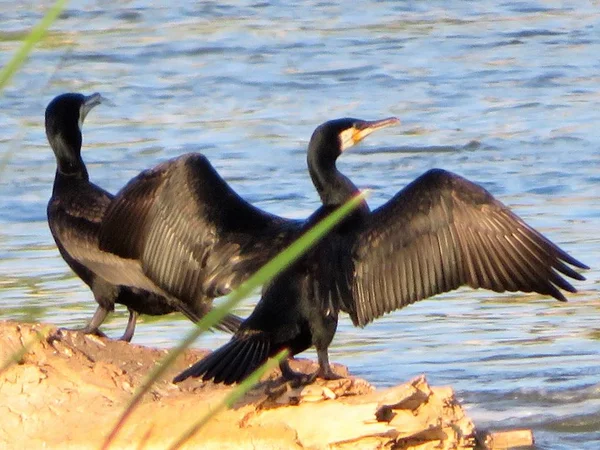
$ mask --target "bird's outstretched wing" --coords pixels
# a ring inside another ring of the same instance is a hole
[[[202,298],[224,295],[237,286],[292,241],[301,228],[301,222],[281,218],[267,213],[249,204],[230,188],[202,154],[187,154],[143,172],[127,184],[115,197],[104,218],[100,236],[100,247],[121,257],[139,260],[145,274],[155,283],[170,294],[189,302]]]
[[[422,299],[466,285],[476,288],[486,288],[497,292],[512,291],[535,292],[548,295],[562,301],[567,301],[560,289],[575,293],[574,288],[563,276],[581,280],[585,278],[566,264],[581,268],[588,267],[569,255],[527,224],[481,187],[459,176],[440,169],[433,169],[419,177],[373,213],[353,246],[353,277],[351,301],[346,300],[342,308],[350,314],[355,325],[363,326],[379,316]]]

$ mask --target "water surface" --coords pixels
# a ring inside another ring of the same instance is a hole
[[[46,224],[45,212],[56,165],[43,133],[43,110],[52,97],[65,91],[100,92],[116,105],[98,107],[89,115],[84,128],[84,156],[93,181],[113,192],[143,169],[185,152],[201,151],[244,198],[273,213],[296,218],[306,217],[320,204],[306,172],[305,149],[312,130],[324,120],[346,116],[373,119],[397,115],[403,125],[374,134],[339,160],[339,167],[360,187],[373,189],[370,205],[379,206],[426,169],[443,166],[483,185],[527,221],[592,268],[566,305],[538,295],[500,294],[465,289],[430,299],[390,315],[359,331],[344,316],[331,349],[332,360],[348,365],[352,373],[385,387],[425,372],[431,383],[452,385],[478,425],[496,428],[532,427],[540,449],[597,449],[600,438],[600,336],[598,290],[600,283],[600,132],[600,15],[594,2],[433,2],[276,2],[174,2],[162,7],[139,1],[122,2],[119,7],[102,1],[71,2],[64,16],[0,98],[0,154],[11,158],[0,177],[0,318],[44,321],[63,326],[80,326],[90,318],[96,306],[87,288],[71,273],[58,254]],[[0,5],[0,64],[4,64],[19,44],[18,38],[41,17],[46,6],[2,1]],[[192,324],[175,315],[140,322],[134,343],[171,347]],[[119,308],[104,330],[118,336],[126,324],[126,312]],[[196,345],[213,348],[229,338],[219,333],[204,338]],[[238,313],[247,315],[257,297],[247,301]]]

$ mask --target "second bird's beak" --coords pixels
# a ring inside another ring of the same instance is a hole
[[[399,119],[395,117],[390,117],[384,119],[373,121],[357,121],[352,128],[345,130],[341,133],[342,151],[358,143],[371,133],[377,130],[401,123]]]
[[[94,107],[106,101],[106,100],[100,93],[95,93],[85,97],[84,102],[81,107],[79,117],[79,128],[81,129],[86,116]]]

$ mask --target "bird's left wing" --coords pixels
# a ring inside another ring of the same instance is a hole
[[[350,315],[355,325],[363,326],[379,316],[422,299],[466,285],[476,288],[486,288],[497,292],[512,291],[536,292],[552,296],[559,300],[566,300],[560,289],[575,293],[574,287],[565,280],[562,275],[579,280],[585,279],[566,264],[582,268],[588,267],[569,255],[527,224],[481,187],[459,176],[440,169],[433,169],[419,177],[373,213],[353,245],[352,251],[353,267],[352,295],[342,306]]]

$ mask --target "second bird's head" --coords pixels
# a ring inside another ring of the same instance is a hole
[[[88,96],[77,93],[65,93],[56,97],[48,104],[45,114],[45,122],[46,134],[49,142],[56,154],[57,158],[70,156],[62,154],[69,151],[79,151],[81,147],[82,141],[81,128],[86,117],[90,110],[101,103],[104,99],[98,92]]]
[[[321,165],[332,163],[346,150],[364,139],[368,135],[377,130],[398,124],[400,121],[395,117],[389,117],[381,120],[368,121],[354,118],[342,118],[328,121],[322,124],[315,129],[309,143],[309,159],[318,160]]]

